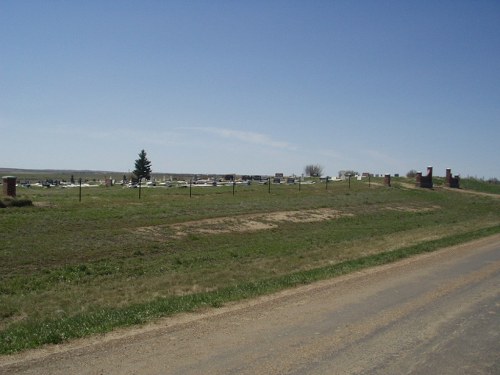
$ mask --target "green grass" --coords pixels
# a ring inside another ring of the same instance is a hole
[[[500,202],[496,199],[446,191],[410,190],[401,188],[369,187],[366,182],[351,181],[351,189],[344,183],[330,183],[327,190],[323,184],[296,186],[271,186],[271,193],[262,185],[238,186],[233,197],[232,188],[196,188],[189,197],[189,189],[143,189],[140,201],[137,189],[107,188],[85,188],[80,203],[77,189],[22,189],[23,196],[33,201],[34,207],[12,207],[0,210],[1,245],[0,250],[0,353],[9,353],[42,345],[109,331],[117,327],[147,322],[158,317],[209,306],[216,307],[230,301],[238,300],[329,277],[487,235],[500,232]],[[236,217],[243,221],[245,215],[255,214],[259,217],[271,212],[318,209],[331,208],[350,215],[331,220],[312,222],[278,221],[272,229],[250,232],[223,232],[209,234],[192,230],[184,236],[176,237],[172,225],[217,217]]]
[[[460,179],[460,188],[465,189],[472,190],[482,192],[494,194],[500,194],[500,183],[495,183],[487,182],[472,178]]]

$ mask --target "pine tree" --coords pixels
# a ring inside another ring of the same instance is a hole
[[[146,178],[148,181],[151,177],[151,161],[148,160],[147,155],[144,149],[139,153],[139,157],[135,162],[135,169],[133,172],[137,179],[141,180],[139,179]]]

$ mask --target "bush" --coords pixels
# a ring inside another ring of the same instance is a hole
[[[29,206],[33,206],[33,202],[29,199],[23,198],[19,199],[14,199],[11,204],[11,206],[16,207],[22,207]]]
[[[487,181],[487,182],[491,184],[496,184],[496,185],[500,184],[500,180],[499,180],[496,178],[492,178]]]
[[[406,175],[407,178],[415,178],[417,173],[417,171],[416,171],[412,169],[413,170],[408,171]]]
[[[318,164],[315,165],[313,164],[309,165],[307,165],[304,170],[306,175],[308,175],[311,177],[321,177],[321,176],[323,172],[323,167]]]
[[[17,198],[7,197],[2,200],[0,200],[0,208],[13,207],[20,207],[33,206],[33,202],[29,199],[25,198]]]

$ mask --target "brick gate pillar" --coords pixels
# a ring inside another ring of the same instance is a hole
[[[389,186],[390,188],[391,184],[391,178],[390,174],[385,174],[384,179],[384,184],[385,186]]]
[[[4,176],[2,177],[3,187],[3,194],[7,196],[15,197],[16,195],[16,182],[17,178],[14,176]]]

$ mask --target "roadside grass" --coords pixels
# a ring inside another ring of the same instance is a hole
[[[301,271],[271,278],[237,284],[208,292],[158,298],[145,303],[129,305],[123,308],[105,308],[88,313],[54,319],[49,319],[39,322],[28,322],[16,324],[7,329],[0,332],[1,345],[0,353],[7,354],[48,344],[58,344],[70,339],[83,337],[94,334],[103,334],[116,328],[140,324],[160,318],[183,312],[189,312],[206,307],[221,307],[224,303],[236,301],[279,291],[285,289],[354,272],[366,268],[389,263],[422,253],[433,251],[440,248],[453,245],[500,232],[500,227],[496,226],[430,241],[388,252],[384,252],[346,261],[333,265],[305,271]]]
[[[34,203],[34,207],[14,207],[0,211],[0,353],[4,354],[92,334],[107,332],[117,327],[147,322],[158,317],[205,307],[216,307],[228,302],[250,297],[388,262],[418,253],[500,232],[500,203],[492,198],[435,191],[368,186],[365,182],[351,181],[351,189],[344,183],[330,183],[327,190],[324,184],[298,186],[271,186],[271,194],[267,186],[257,185],[238,187],[234,197],[231,188],[194,188],[190,198],[188,189],[144,189],[139,201],[136,189],[108,188],[92,188],[85,190],[80,203],[75,189],[23,190]],[[170,225],[217,217],[243,217],[249,214],[316,209],[330,207],[350,215],[331,220],[312,222],[280,222],[271,229],[253,232],[205,234],[191,233],[181,239],[171,235]],[[146,235],[136,230],[143,227],[154,228],[157,235]]]

